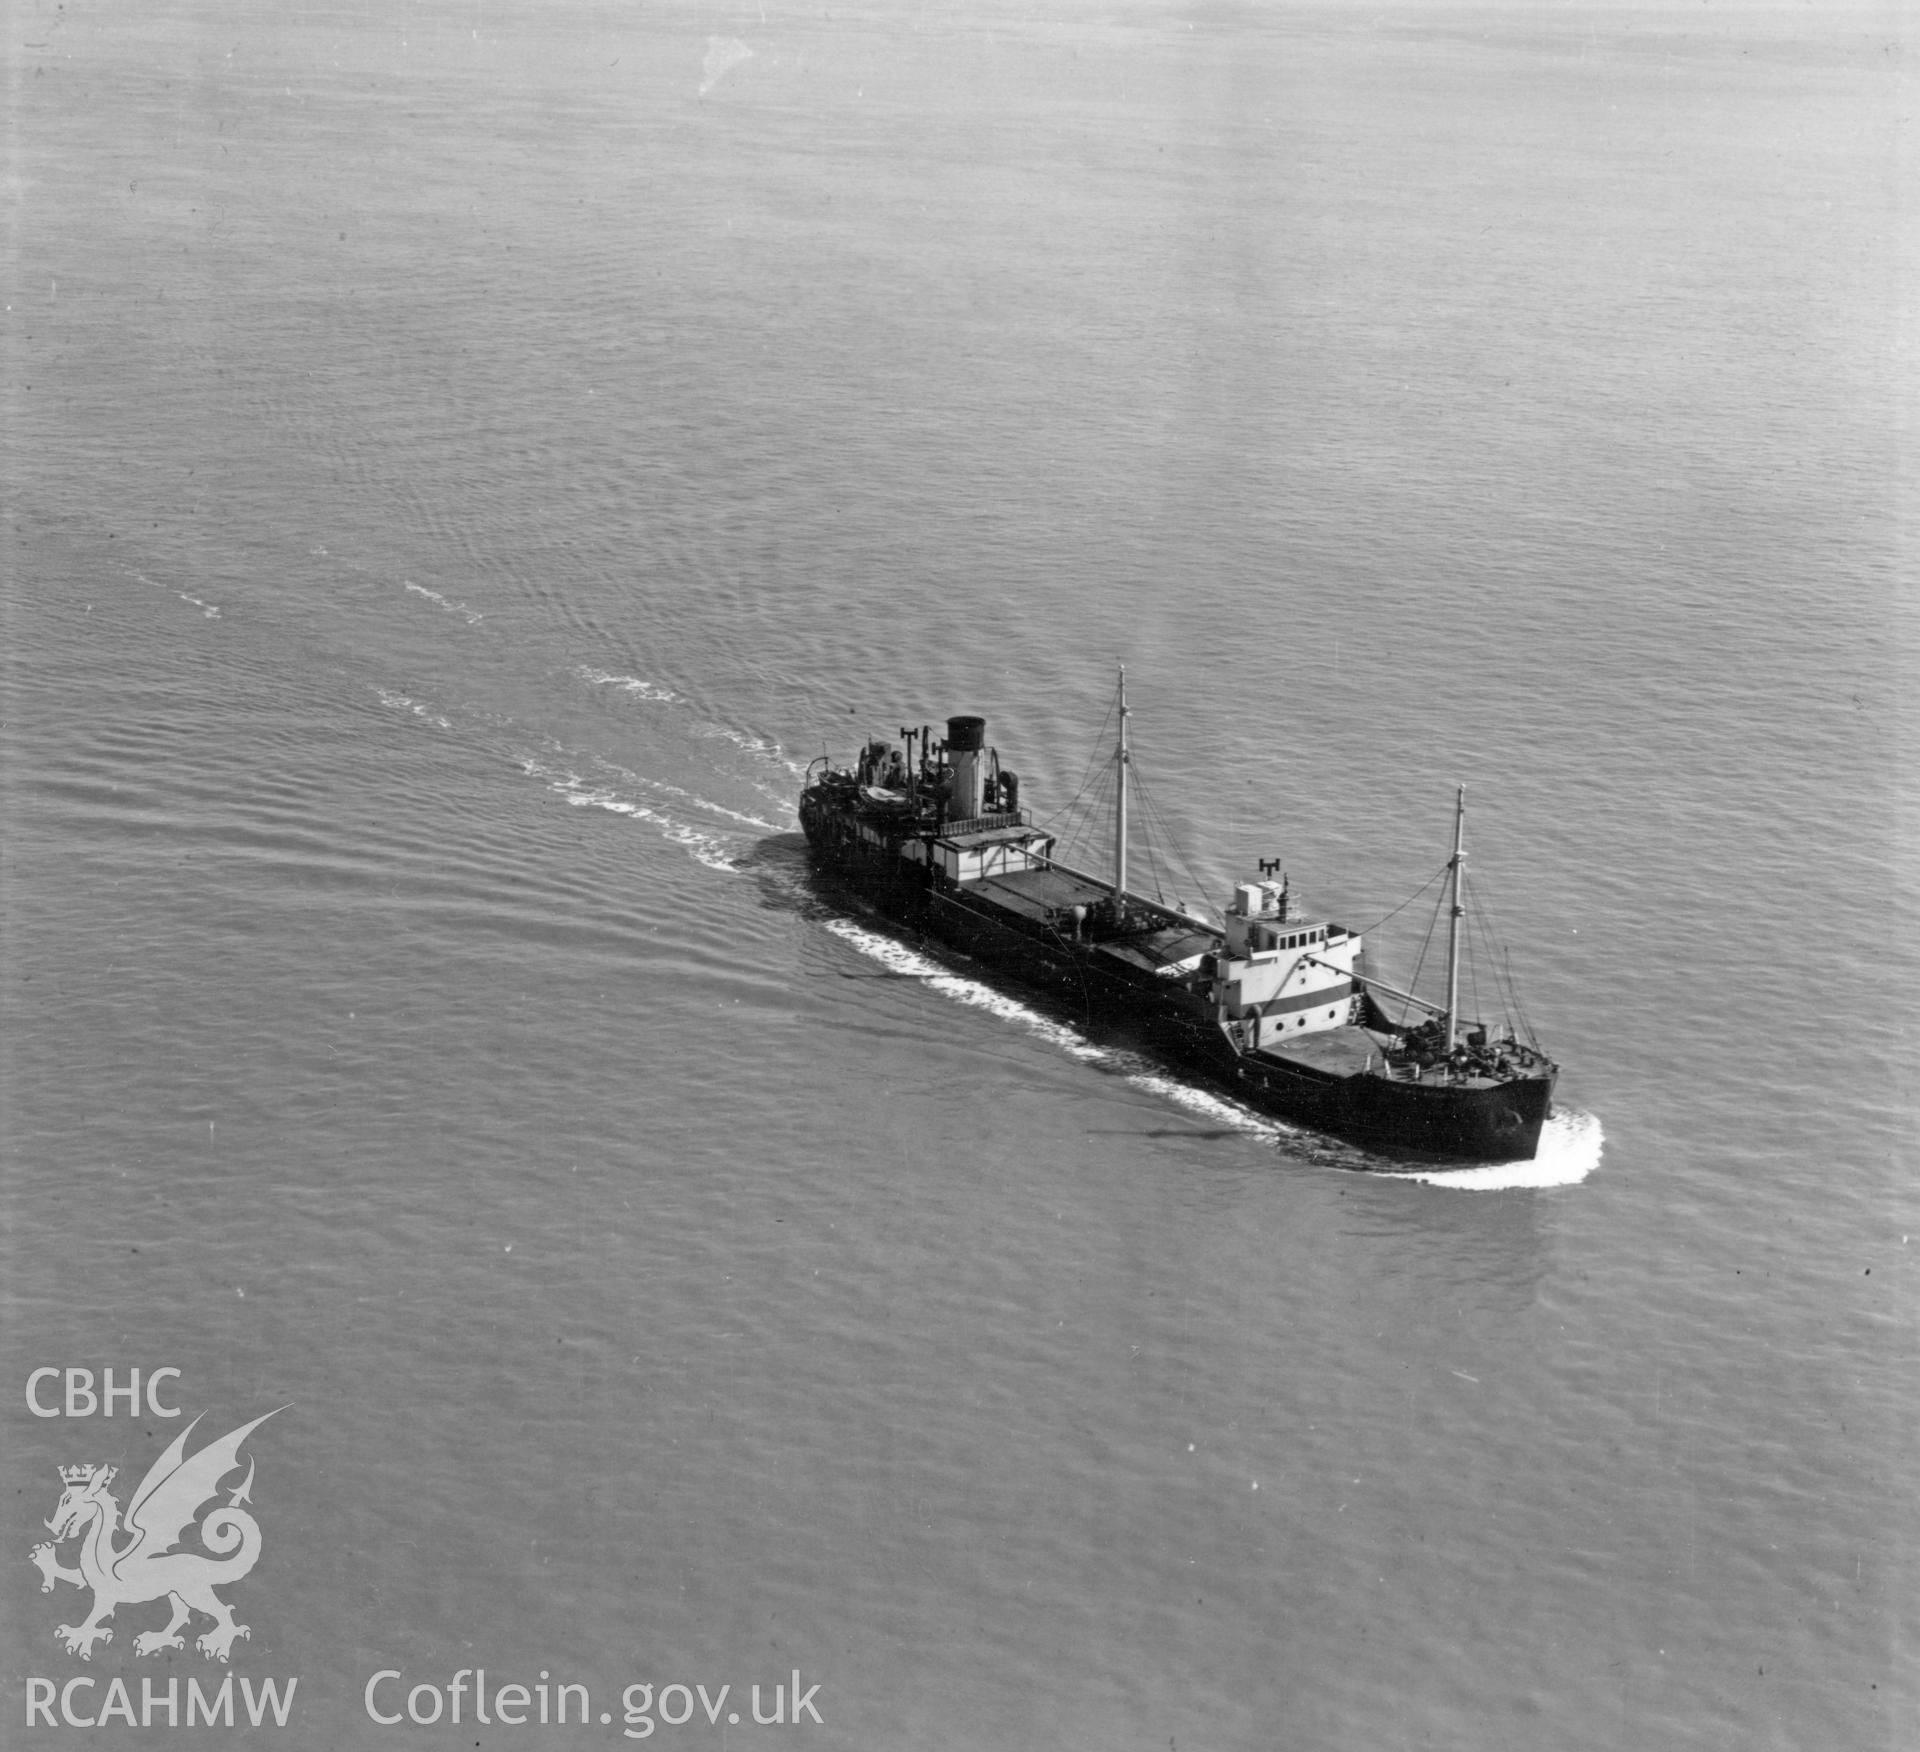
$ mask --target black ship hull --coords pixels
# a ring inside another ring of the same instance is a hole
[[[904,855],[904,837],[880,831],[841,795],[811,787],[801,800],[801,820],[816,866],[888,915],[964,952],[982,964],[1092,1017],[1116,1021],[1143,1034],[1154,1050],[1260,1111],[1366,1145],[1441,1160],[1489,1163],[1532,1158],[1552,1100],[1554,1068],[1505,1080],[1469,1082],[1391,1072],[1361,1022],[1389,1025],[1368,996],[1354,997],[1355,1026],[1308,1038],[1306,1050],[1245,1050],[1223,1027],[1215,1005],[1193,986],[1060,920],[1064,908],[1035,909],[1011,903],[1003,886],[948,881],[933,861]],[[1210,946],[1196,920],[1182,942],[1177,920],[1161,935],[1175,939],[1167,954]]]

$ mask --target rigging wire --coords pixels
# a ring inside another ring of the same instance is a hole
[[[1071,801],[1042,824],[1055,832],[1069,854],[1078,858],[1090,840],[1096,818],[1105,813],[1105,795],[1109,780],[1109,774],[1099,773],[1092,776]]]
[[[1507,1003],[1515,1020],[1531,1045],[1539,1051],[1538,1039],[1519,999],[1518,989],[1512,975],[1510,953],[1498,923],[1490,894],[1486,893],[1484,883],[1478,883],[1476,889],[1496,951],[1495,966],[1504,973]]]
[[[1441,900],[1437,899],[1429,921],[1412,977],[1408,983],[1408,991],[1417,991],[1418,982],[1438,920]],[[1404,1025],[1406,1017],[1406,1008],[1403,1002],[1401,1020]]]
[[[1405,910],[1423,895],[1433,884],[1444,876],[1449,866],[1450,861],[1442,864],[1432,877],[1397,907],[1372,924],[1364,928],[1360,934],[1364,935],[1373,932]]]
[[[1480,911],[1470,908],[1465,916],[1468,963],[1471,984],[1474,1019],[1484,1025],[1490,1020],[1482,1001],[1478,981],[1483,959],[1492,971],[1489,977],[1493,980],[1495,1004],[1501,1004],[1502,996],[1498,987],[1497,970],[1486,942],[1486,928],[1484,919]],[[1479,898],[1476,886],[1474,898],[1477,904]]]
[[[1520,1010],[1517,991],[1512,981],[1511,970],[1505,947],[1494,928],[1492,920],[1489,916],[1483,922],[1489,962],[1501,994],[1506,1025],[1511,1034],[1525,1029],[1524,1018]]]
[[[1098,867],[1111,844],[1119,781],[1117,763],[1095,756],[1075,796],[1040,825],[1056,831],[1067,858],[1089,869]],[[1142,857],[1147,882],[1136,884],[1130,876],[1129,887],[1144,897],[1149,890],[1162,904],[1173,904],[1168,893],[1184,884],[1200,897],[1197,905],[1218,912],[1205,898],[1205,885],[1182,851],[1165,815],[1136,764],[1130,761],[1129,799],[1140,807],[1138,822],[1142,831],[1131,847]],[[1178,858],[1177,870],[1168,857]]]
[[[1099,841],[1105,837],[1105,826],[1112,818],[1116,785],[1114,774],[1109,768],[1096,777],[1085,809],[1074,828],[1070,843],[1076,859],[1083,867],[1098,863],[1104,851]]]
[[[1117,697],[1109,701],[1107,711],[1093,740],[1091,752],[1077,788],[1068,801],[1037,825],[1045,828],[1062,819],[1085,798],[1090,784],[1098,785],[1100,781],[1095,776],[1096,770],[1110,760],[1110,755],[1102,753],[1107,727],[1111,723],[1117,702]]]
[[[1156,880],[1172,881],[1171,875],[1161,878],[1157,844],[1164,844],[1172,849],[1172,855],[1177,857],[1186,883],[1198,898],[1199,906],[1211,912],[1218,912],[1205,897],[1205,885],[1179,848],[1179,841],[1143,780],[1136,775],[1135,788],[1141,801],[1144,821],[1157,832],[1158,841],[1150,834],[1146,841],[1149,860],[1156,873]],[[1156,888],[1156,896],[1164,902],[1167,898],[1165,887]]]
[[[1472,1009],[1476,1020],[1482,1019],[1484,1014],[1478,986],[1479,957],[1473,953],[1472,946],[1474,930],[1479,921],[1471,911],[1466,911],[1465,916],[1468,927],[1468,979]],[[1466,908],[1466,871],[1463,864],[1460,873],[1460,906]]]

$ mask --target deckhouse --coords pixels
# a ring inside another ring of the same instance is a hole
[[[1242,1050],[1255,1050],[1294,1035],[1343,1027],[1353,1020],[1355,960],[1363,940],[1341,926],[1301,916],[1294,907],[1285,879],[1238,885],[1225,916],[1225,941],[1218,957],[1214,996],[1221,1020],[1231,1023]]]

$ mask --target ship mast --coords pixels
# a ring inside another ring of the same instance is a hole
[[[1127,880],[1128,828],[1128,768],[1130,761],[1127,730],[1128,708],[1126,703],[1125,672],[1123,663],[1119,668],[1118,716],[1118,742],[1115,756],[1117,772],[1115,817],[1114,892],[1117,907],[1124,903]]]
[[[1461,897],[1464,857],[1464,800],[1465,786],[1458,786],[1453,854],[1450,861],[1451,879],[1451,904],[1448,949],[1448,973],[1444,1033],[1444,1050],[1451,1053],[1456,1043],[1458,1011],[1459,959],[1459,929],[1464,910]]]

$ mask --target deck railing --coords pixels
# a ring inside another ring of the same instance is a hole
[[[949,820],[942,824],[939,831],[942,838],[989,830],[1028,826],[1025,810]]]

